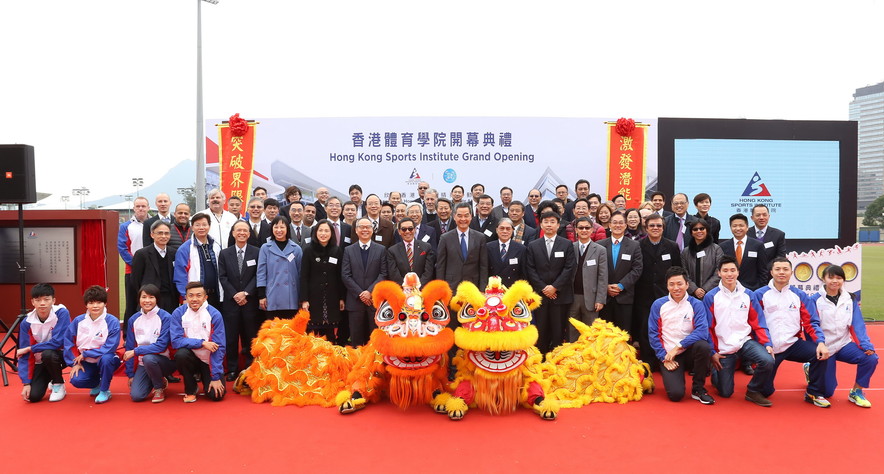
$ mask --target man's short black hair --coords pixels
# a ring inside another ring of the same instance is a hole
[[[31,293],[31,298],[39,298],[47,296],[51,297],[55,297],[55,291],[52,285],[45,283],[38,283],[32,288]]]
[[[680,266],[673,266],[668,268],[665,274],[665,281],[668,282],[672,278],[678,276],[682,276],[688,282],[688,274],[686,270]]]
[[[264,191],[266,195],[267,193],[267,192],[266,188],[259,186],[254,188],[252,194],[253,196],[260,190]]]
[[[348,194],[352,192],[354,189],[359,191],[361,195],[363,192],[363,190],[359,184],[352,184],[348,189]]]
[[[92,302],[98,302],[107,303],[108,299],[108,294],[107,290],[103,287],[98,285],[93,285],[88,288],[84,293],[83,299],[85,304],[88,304]]]
[[[263,203],[265,208],[269,206],[273,206],[279,208],[279,201],[274,198],[266,198]]]
[[[736,220],[741,220],[748,225],[748,219],[745,215],[741,213],[739,213],[732,215],[729,219],[729,223],[732,223],[731,224]]]

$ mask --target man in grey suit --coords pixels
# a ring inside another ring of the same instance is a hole
[[[344,249],[342,268],[342,281],[347,290],[345,308],[348,313],[351,345],[355,347],[368,343],[369,335],[374,326],[374,308],[371,294],[376,284],[387,277],[386,250],[380,243],[372,241],[373,230],[372,221],[367,217],[363,217],[356,221],[355,230],[358,240],[355,244],[349,246]]]
[[[605,248],[591,240],[594,226],[591,220],[587,217],[581,217],[576,220],[577,241],[573,243],[577,264],[574,281],[574,298],[569,311],[569,316],[591,325],[605,305],[607,298],[608,270],[607,257]],[[570,342],[576,341],[580,334],[574,327],[569,325]]]
[[[439,241],[436,264],[436,278],[445,280],[454,292],[461,281],[470,281],[483,290],[487,284],[488,274],[488,259],[485,235],[470,228],[472,217],[469,203],[459,203],[455,209],[454,220],[457,227],[441,236]]]
[[[533,324],[537,327],[538,333],[537,347],[543,353],[547,353],[567,339],[564,327],[566,313],[573,300],[573,281],[577,263],[572,243],[567,239],[557,235],[561,216],[555,212],[544,211],[540,218],[543,235],[528,244],[526,254],[527,258],[526,271],[529,281],[536,292],[542,296],[541,305],[533,312]]]
[[[633,340],[638,340],[639,333],[632,326],[632,309],[634,301],[635,287],[642,273],[643,264],[642,253],[638,242],[625,236],[626,224],[625,217],[621,211],[614,211],[610,222],[611,236],[598,242],[606,249],[606,255],[608,259],[608,271],[607,302],[599,316],[631,334]]]
[[[292,241],[303,247],[304,244],[309,244],[311,235],[311,228],[303,224],[304,204],[299,201],[296,201],[292,203],[288,207],[291,231],[290,233]]]
[[[513,200],[513,189],[505,185],[500,191],[501,204],[492,209],[492,217],[499,221],[501,219],[508,216],[510,206]]]
[[[433,279],[435,268],[435,256],[430,244],[415,238],[416,224],[411,218],[404,218],[397,223],[400,241],[387,249],[387,278],[401,285],[406,274],[412,272],[417,273],[422,286],[426,284]],[[410,203],[418,206],[418,203]]]

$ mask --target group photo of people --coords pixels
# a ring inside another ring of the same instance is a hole
[[[422,284],[443,279],[453,291],[466,280],[483,289],[492,275],[507,286],[524,279],[543,300],[531,316],[538,333],[537,348],[544,354],[579,337],[569,317],[590,325],[599,318],[623,330],[639,358],[662,380],[662,393],[675,403],[688,397],[708,406],[737,392],[754,405],[772,407],[778,369],[784,360],[800,364],[807,380],[804,400],[815,407],[828,408],[841,371],[842,386],[850,386],[848,400],[859,407],[872,407],[865,392],[879,360],[867,332],[856,296],[845,290],[845,270],[834,264],[824,270],[820,292],[810,295],[790,284],[794,264],[788,259],[786,234],[773,226],[770,209],[759,203],[748,214],[714,215],[712,194],[684,195],[649,191],[646,200],[633,207],[623,195],[604,197],[591,191],[590,181],[579,178],[573,186],[559,184],[552,199],[544,199],[541,190],[486,189],[481,183],[441,190],[421,181],[410,202],[398,191],[365,192],[360,184],[350,185],[347,196],[332,196],[326,187],[316,189],[310,202],[295,185],[275,197],[259,186],[245,199],[214,189],[208,192],[204,211],[173,203],[168,193],[134,199],[132,217],[120,225],[116,247],[125,266],[123,315],[107,314],[108,290],[98,286],[88,287],[80,301],[57,301],[52,285],[36,284],[31,291],[32,310],[21,323],[17,357],[24,401],[63,401],[69,387],[89,391],[98,405],[111,400],[110,379],[125,372],[131,401],[164,402],[170,383],[183,383],[183,401],[223,400],[231,385],[252,362],[251,344],[265,320],[294,317],[301,310],[309,311],[308,331],[337,345],[358,347],[366,344],[375,325],[372,291],[379,282],[389,280],[401,284],[406,274],[415,273]],[[734,386],[737,371],[751,376],[744,391]]]

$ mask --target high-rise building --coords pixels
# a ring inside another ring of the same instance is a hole
[[[858,121],[858,162],[857,191],[858,209],[864,209],[869,204],[884,193],[884,82],[856,89],[849,107],[849,119]]]

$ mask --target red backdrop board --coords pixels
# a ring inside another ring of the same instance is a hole
[[[608,200],[619,194],[626,198],[627,202],[626,208],[638,207],[644,198],[646,179],[647,133],[647,124],[632,122],[632,126],[624,126],[620,121],[606,123],[608,140],[607,155],[608,170],[607,179]]]
[[[85,289],[94,284],[101,285],[109,289],[109,298],[107,309],[110,314],[119,315],[120,280],[119,257],[116,247],[116,239],[120,223],[119,213],[112,211],[88,210],[56,210],[52,211],[24,211],[24,227],[74,227],[76,279],[75,283],[53,283],[56,293],[57,301],[67,307],[73,316],[85,312],[82,296]],[[0,317],[6,324],[11,324],[20,313],[20,284],[0,284]],[[18,228],[18,211],[0,211],[0,227]],[[26,303],[30,311],[30,291],[33,285],[29,283],[26,287]]]

